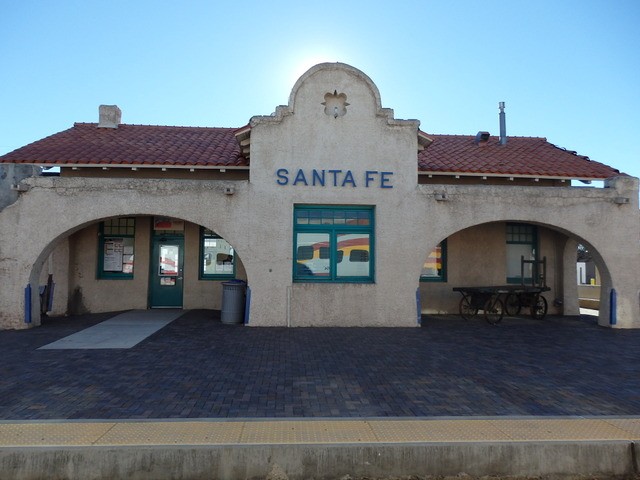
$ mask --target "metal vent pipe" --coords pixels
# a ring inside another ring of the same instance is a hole
[[[505,102],[499,102],[499,108],[500,114],[499,112],[500,133],[500,137],[499,141],[500,145],[507,145],[506,126],[506,121],[504,109],[505,107]]]

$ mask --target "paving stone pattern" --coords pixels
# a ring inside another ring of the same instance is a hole
[[[43,326],[29,330],[0,332],[0,420],[95,419],[350,417],[427,416],[582,415],[640,415],[640,330],[613,330],[597,326],[593,317],[551,318],[540,321],[527,318],[507,318],[495,327],[480,319],[468,322],[455,316],[425,317],[423,328],[256,328],[221,324],[218,311],[190,311],[131,349],[95,350],[36,350],[41,346],[109,318],[113,313],[48,319]]]

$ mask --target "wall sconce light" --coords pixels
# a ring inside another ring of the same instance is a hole
[[[615,197],[613,200],[614,203],[619,205],[624,204],[628,204],[630,201],[631,200],[627,197]]]
[[[224,189],[225,196],[226,195],[233,195],[235,192],[235,188],[232,186],[226,186]]]
[[[435,200],[440,202],[443,201],[447,201],[448,199],[448,198],[445,192],[436,192],[434,195]]]

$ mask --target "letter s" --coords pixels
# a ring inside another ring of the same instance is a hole
[[[288,177],[288,173],[289,173],[287,169],[281,168],[276,171],[276,174],[278,178],[277,180],[277,184],[282,185],[287,185],[289,181]]]

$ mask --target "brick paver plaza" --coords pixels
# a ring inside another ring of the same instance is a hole
[[[29,330],[0,332],[0,420],[93,419],[250,418],[327,417],[331,418],[465,416],[543,416],[640,415],[640,330],[619,330],[597,327],[594,317],[506,318],[495,327],[479,319],[469,322],[455,316],[424,317],[423,328],[257,328],[221,324],[214,311],[189,311],[131,349],[75,350],[39,350],[37,348],[110,318],[114,313],[47,319],[43,326]]]

